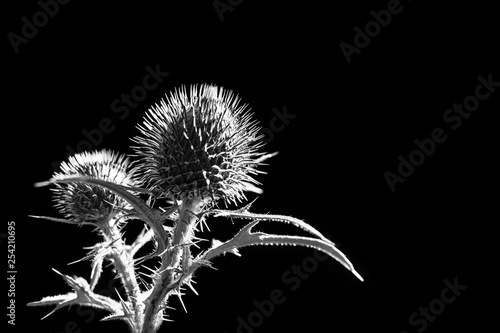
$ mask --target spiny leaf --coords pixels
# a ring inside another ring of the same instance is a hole
[[[80,277],[76,277],[74,278],[63,274],[54,269],[53,269],[57,274],[61,275],[66,282],[74,291],[64,295],[52,296],[46,297],[39,301],[28,303],[29,306],[56,305],[56,308],[41,319],[44,319],[62,307],[69,306],[75,304],[103,309],[110,311],[114,313],[122,311],[121,304],[107,297],[93,293],[90,289],[88,282],[84,279]]]
[[[342,252],[336,248],[334,243],[323,237],[323,239],[316,239],[307,237],[297,236],[273,235],[260,232],[251,233],[251,229],[260,221],[257,220],[250,223],[246,226],[232,239],[216,247],[212,248],[203,254],[202,258],[206,260],[210,260],[215,257],[224,253],[233,251],[235,249],[255,245],[270,245],[274,244],[279,245],[296,245],[314,248],[315,249],[326,253],[339,262],[363,282],[363,278],[357,273],[352,264]]]

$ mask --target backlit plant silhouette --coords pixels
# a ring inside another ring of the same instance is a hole
[[[81,225],[91,225],[102,237],[102,241],[94,245],[86,258],[91,261],[91,273],[89,281],[81,277],[71,277],[58,272],[72,289],[68,294],[46,297],[29,305],[55,305],[55,310],[75,304],[107,310],[110,314],[102,320],[118,319],[126,322],[133,333],[155,333],[167,317],[170,295],[181,297],[184,286],[193,289],[193,274],[201,267],[211,267],[213,258],[226,253],[239,254],[238,249],[254,245],[299,245],[323,251],[341,263],[357,277],[362,279],[342,252],[316,229],[299,219],[282,215],[250,213],[250,204],[231,210],[220,209],[219,205],[239,205],[246,200],[245,192],[261,193],[260,185],[254,178],[263,162],[274,154],[261,153],[263,146],[258,127],[247,107],[230,91],[214,86],[202,85],[176,90],[148,111],[142,124],[137,127],[141,134],[133,138],[135,155],[127,156],[106,150],[76,154],[61,164],[60,170],[49,181],[34,184],[40,186],[52,184],[55,206],[64,218],[35,216],[53,221]],[[251,220],[233,238],[224,241],[214,240],[202,250],[203,241],[196,233],[207,228],[211,217]],[[116,300],[93,292],[106,261],[111,263],[124,288],[124,292],[118,294]],[[291,224],[310,233],[312,237],[270,234],[251,230],[257,223],[271,221]],[[132,242],[125,242],[124,229],[131,220],[143,221],[143,229]],[[138,252],[145,244],[152,244],[153,252],[139,256]],[[144,267],[151,273],[144,277]]]

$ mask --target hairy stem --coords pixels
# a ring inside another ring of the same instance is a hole
[[[142,308],[137,300],[140,293],[140,289],[136,279],[134,263],[132,250],[130,246],[126,244],[117,225],[118,220],[114,218],[111,218],[108,223],[107,227],[102,229],[105,240],[109,242],[111,249],[109,256],[118,274],[125,289],[127,297],[127,300],[131,302],[135,318],[132,319],[131,323],[136,323],[136,327],[132,327],[132,333],[139,332],[140,318],[141,318]]]
[[[202,205],[202,201],[195,197],[192,199],[184,199],[179,208],[179,216],[173,231],[173,236],[169,242],[166,252],[162,256],[162,263],[159,271],[159,275],[155,280],[153,290],[146,302],[142,333],[153,333],[157,332],[163,320],[163,310],[171,289],[169,286],[173,285],[181,270],[181,258],[186,247],[190,245],[193,235],[193,229],[196,223],[198,214],[201,210]]]

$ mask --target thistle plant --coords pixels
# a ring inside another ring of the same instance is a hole
[[[68,294],[46,297],[28,306],[55,305],[53,312],[60,308],[77,304],[106,310],[110,313],[102,320],[124,320],[132,333],[153,333],[158,331],[163,321],[168,320],[169,301],[172,295],[181,298],[185,286],[193,290],[194,275],[199,268],[212,267],[214,257],[229,253],[239,254],[238,249],[256,245],[284,245],[303,246],[325,252],[362,280],[344,254],[315,228],[301,220],[290,216],[254,213],[244,194],[248,192],[261,193],[260,184],[255,178],[266,161],[275,154],[264,154],[260,129],[247,106],[229,90],[209,85],[194,85],[188,90],[184,87],[174,91],[158,104],[150,108],[138,128],[139,134],[132,138],[134,154],[128,156],[107,150],[80,153],[70,157],[50,179],[34,186],[51,185],[55,207],[64,217],[33,216],[57,222],[92,226],[102,237],[102,241],[92,246],[84,259],[91,262],[90,278],[72,277],[58,272],[72,289]],[[210,243],[198,236],[205,229],[209,230],[210,218],[221,217],[246,221],[246,225],[231,239],[221,241],[214,237]],[[124,289],[115,299],[95,293],[94,289],[100,278],[104,262],[110,262]],[[252,230],[257,224],[267,222],[288,223],[306,231],[311,237],[271,234]],[[141,221],[142,229],[131,243],[123,235],[130,221]],[[147,243],[152,250],[143,255],[138,255]],[[151,273],[144,276],[145,268]]]

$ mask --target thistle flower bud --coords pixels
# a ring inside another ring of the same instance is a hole
[[[214,201],[222,198],[227,203],[245,200],[244,191],[261,192],[255,185],[260,184],[251,176],[259,173],[256,169],[263,154],[258,152],[262,145],[258,133],[260,129],[252,119],[247,105],[241,105],[239,97],[220,87],[208,85],[192,85],[187,93],[184,86],[172,93],[149,110],[144,119],[143,124],[138,126],[142,136],[137,136],[132,139],[139,146],[133,147],[141,160],[141,167],[144,174],[144,181],[152,192],[157,191],[167,196],[172,196],[177,199],[198,197],[203,200]]]
[[[90,222],[97,223],[119,212],[131,209],[130,205],[124,200],[113,192],[98,185],[79,182],[72,183],[56,183],[53,189],[54,195],[55,206],[65,217],[78,223],[85,222]],[[111,182],[128,187],[137,187],[141,184],[135,177],[136,169],[132,167],[128,158],[123,155],[107,150],[91,152],[85,152],[69,157],[68,161],[62,162],[60,167],[61,171],[53,175],[54,180],[55,179],[71,175],[78,175],[87,176]]]

